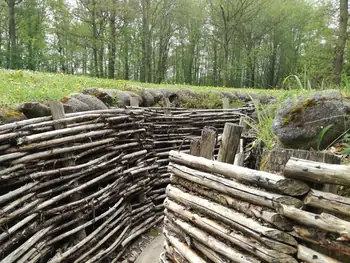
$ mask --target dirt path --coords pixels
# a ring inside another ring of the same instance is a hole
[[[158,263],[160,254],[164,251],[163,247],[165,239],[163,235],[159,235],[161,236],[156,237],[143,251],[139,256],[135,262],[136,263]]]

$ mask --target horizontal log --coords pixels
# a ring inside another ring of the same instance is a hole
[[[262,245],[254,239],[245,237],[241,234],[237,233],[217,222],[203,216],[198,215],[194,212],[189,211],[183,206],[177,204],[168,199],[164,203],[166,208],[186,220],[189,221],[198,227],[212,234],[219,236],[223,239],[228,241],[234,245],[247,252],[267,262],[273,263],[276,262],[291,262],[295,263],[296,261],[290,256],[285,254],[268,248]],[[296,250],[293,248],[290,252],[295,254]]]
[[[190,263],[206,263],[206,261],[202,258],[194,251],[190,248],[189,249],[188,245],[182,242],[177,238],[173,236],[172,236],[165,231],[164,235],[165,233],[166,238],[169,242],[180,254],[182,256]]]
[[[298,252],[297,257],[301,260],[305,262],[312,263],[341,263],[340,261],[333,259],[329,257],[311,249],[301,245],[298,245]]]
[[[207,197],[216,202],[240,212],[245,214],[250,217],[253,217],[271,224],[275,226],[279,229],[291,231],[294,225],[288,219],[273,211],[265,207],[254,205],[248,202],[235,199],[227,195],[218,192],[209,188],[201,187],[200,185],[193,183],[189,181],[173,175],[170,178],[172,184],[179,185],[189,190],[197,193],[203,196]]]
[[[221,205],[215,203],[199,197],[186,193],[175,187],[169,185],[167,188],[167,196],[171,199],[179,202],[194,209],[198,209],[198,210],[223,222],[228,224],[234,228],[238,230],[243,232],[248,235],[259,240],[263,237],[287,244],[292,245],[297,245],[296,240],[290,235],[279,230],[267,227],[256,221],[230,209]]]
[[[211,235],[210,235],[196,227],[195,227],[180,219],[176,219],[172,221],[172,222],[191,237],[203,243],[208,245],[211,249],[218,253],[235,262],[240,263],[255,263],[262,262],[252,257],[244,254],[220,241]]]
[[[287,163],[283,174],[287,177],[299,179],[317,183],[322,184],[334,184],[350,186],[350,177],[348,176],[350,173],[350,165],[329,164],[316,162],[292,157]]]
[[[294,220],[300,224],[322,229],[323,230],[339,234],[341,237],[350,242],[350,222],[341,219],[329,214],[324,213],[320,214],[320,215],[305,211],[289,206],[279,205],[278,212],[287,217]]]
[[[350,216],[350,199],[349,197],[345,197],[330,193],[320,191],[312,189],[304,199],[304,203],[310,206],[318,208],[335,213],[347,216]]]
[[[350,257],[350,246],[345,242],[341,242],[334,240],[336,239],[331,239],[328,232],[324,231],[319,230],[321,229],[312,228],[308,227],[308,228],[300,226],[294,226],[294,230],[290,234],[297,238],[298,239],[317,245],[328,250],[343,254]]]
[[[192,156],[181,152],[171,151],[170,154],[170,160],[173,162],[182,164],[188,166],[192,168],[197,168],[204,171],[212,173],[217,173],[246,183],[255,184],[261,187],[277,191],[286,194],[296,196],[303,195],[309,191],[309,186],[304,182],[292,179],[286,178],[280,175],[259,171],[254,170],[247,168],[233,165],[210,160],[200,157]]]
[[[181,165],[170,163],[168,167],[169,171],[182,178],[218,191],[236,198],[255,204],[268,207],[274,209],[278,203],[296,206],[296,207],[300,207],[304,204],[300,200],[293,197],[276,194],[261,190],[254,187],[248,186],[235,181],[235,180],[223,178],[212,174],[203,172]]]

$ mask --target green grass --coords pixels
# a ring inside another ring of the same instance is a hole
[[[197,92],[206,92],[214,90],[221,91],[231,91],[246,93],[252,92],[257,93],[282,94],[286,95],[284,91],[256,89],[233,89],[218,87],[213,87],[193,86],[177,84],[176,85],[168,84],[159,84],[142,83],[131,81],[105,79],[74,75],[67,75],[60,73],[46,73],[26,71],[22,70],[16,71],[0,69],[0,103],[8,107],[12,108],[23,102],[35,101],[58,100],[73,93],[81,92],[83,88],[90,87],[94,87],[118,89],[124,89],[130,85],[134,85],[146,88],[189,88]],[[285,92],[289,93],[290,91]]]

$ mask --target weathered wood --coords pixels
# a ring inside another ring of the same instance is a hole
[[[208,218],[199,215],[194,212],[190,212],[183,206],[177,204],[166,198],[165,203],[165,207],[174,213],[197,226],[202,229],[210,233],[221,237],[221,238],[230,242],[234,245],[255,256],[267,262],[273,263],[276,262],[296,262],[291,256],[285,254],[268,248],[262,245],[254,239],[246,237],[239,233],[237,233],[217,222]],[[289,253],[295,253],[297,250],[293,247]]]
[[[202,141],[198,138],[196,138],[192,140],[190,146],[190,154],[194,156],[200,156],[201,142]]]
[[[348,176],[350,173],[350,166],[346,165],[329,164],[321,163],[300,159],[295,158],[291,158],[286,165],[284,172],[284,175],[287,177],[305,180],[316,183],[327,184],[332,184],[345,185],[350,186],[350,177]]]
[[[209,188],[204,188],[197,184],[193,183],[189,181],[176,176],[171,176],[171,183],[176,185],[180,185],[191,191],[195,192],[201,195],[205,196],[214,201],[228,207],[245,214],[250,217],[253,217],[271,224],[282,230],[291,231],[293,228],[293,224],[286,218],[275,212],[264,207],[252,204],[251,203],[235,199],[229,196],[218,192]]]
[[[350,199],[349,197],[345,197],[334,194],[311,189],[307,196],[305,197],[304,202],[306,204],[313,207],[320,208],[324,210],[343,215],[348,216],[350,216]]]
[[[288,196],[284,196],[279,194],[270,193],[253,187],[244,185],[233,180],[228,179],[224,178],[211,174],[192,169],[185,166],[172,163],[170,163],[168,167],[169,171],[182,178],[218,191],[220,192],[245,201],[255,204],[268,207],[268,208],[275,209],[277,203],[292,205],[300,208],[303,204],[300,200],[293,197]]]
[[[228,109],[230,106],[230,102],[228,97],[223,97],[222,100],[222,108],[224,109]]]
[[[18,248],[1,261],[1,263],[14,263],[29,249],[33,246],[52,229],[52,226],[51,226],[37,232],[37,233],[30,238]]]
[[[229,261],[224,259],[221,256],[207,246],[206,246],[199,242],[195,240],[192,240],[193,244],[198,251],[199,251],[205,256],[215,263],[226,263]]]
[[[248,235],[259,240],[263,237],[291,245],[296,245],[297,243],[295,239],[290,235],[279,230],[267,227],[256,221],[230,209],[221,205],[215,203],[199,197],[186,193],[175,187],[169,185],[167,188],[167,196],[171,199],[179,202],[185,205],[218,219],[227,224],[238,230],[243,232]]]
[[[131,96],[130,101],[130,106],[133,107],[139,107],[139,99],[135,96]]]
[[[52,118],[54,120],[64,119],[65,118],[65,114],[63,104],[59,102],[50,101],[49,104],[51,112]],[[73,243],[76,243],[85,238],[86,236],[85,228],[81,228],[75,235],[74,238]],[[61,157],[65,158],[69,158],[69,160],[64,162],[63,161],[63,166],[68,167],[74,166],[76,164],[75,163],[74,159],[71,159],[72,155],[71,153],[66,153]],[[71,201],[74,202],[81,199],[82,197],[81,193],[77,192],[74,192],[70,198]],[[54,129],[60,131],[64,130],[67,126],[67,124],[65,123],[56,123],[58,124],[54,124]],[[78,218],[80,218],[84,215],[81,213],[77,213],[73,218],[73,219]],[[73,182],[73,187],[78,187],[79,183],[76,181]],[[76,223],[77,228],[79,226],[81,222]]]
[[[322,229],[329,232],[337,233],[343,238],[348,241],[350,240],[350,222],[340,219],[332,215],[324,213],[320,214],[320,215],[305,211],[290,206],[280,205],[278,207],[278,212],[283,215],[294,220],[300,224]]]
[[[242,126],[231,123],[226,123],[224,127],[224,130],[221,141],[220,146],[218,157],[218,161],[226,163],[233,164],[235,159],[235,156],[239,147],[240,140],[242,131],[243,131],[243,127]]]
[[[215,128],[208,126],[207,126],[203,128],[202,132],[201,139],[200,156],[207,159],[212,159],[216,143],[217,136],[217,132]]]
[[[319,247],[325,248],[326,250],[336,252],[346,256],[349,258],[350,254],[350,246],[345,242],[336,241],[335,238],[330,237],[328,232],[324,231],[322,231],[319,229],[307,227],[298,226],[294,226],[294,231],[289,233],[298,239],[317,245]]]
[[[317,252],[311,249],[301,245],[298,245],[298,252],[297,257],[305,262],[312,263],[341,263],[340,261],[333,259],[327,256]]]
[[[262,262],[252,257],[247,255],[246,255],[229,246],[203,231],[198,228],[191,225],[180,219],[174,219],[173,222],[177,226],[179,227],[190,236],[202,243],[206,244],[212,249],[216,252],[235,262],[240,263],[255,263]]]
[[[303,195],[309,191],[309,186],[304,182],[292,179],[286,178],[280,175],[249,169],[244,167],[236,166],[228,164],[210,160],[204,158],[192,156],[181,152],[171,151],[169,156],[171,161],[178,163],[183,164],[192,168],[196,168],[207,172],[220,174],[230,178],[233,178],[240,181],[249,183],[256,184],[261,187],[281,192],[282,193],[295,196]]]
[[[173,247],[177,249],[179,252],[188,262],[193,263],[206,263],[199,255],[187,246],[188,245],[182,242],[177,238],[173,236],[172,236],[165,232],[166,233],[164,233],[167,239]]]

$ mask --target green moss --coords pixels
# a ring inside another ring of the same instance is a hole
[[[244,102],[239,100],[234,100],[236,101],[232,101],[230,104],[230,108],[241,107],[242,107],[246,104]]]
[[[159,228],[152,228],[148,233],[147,235],[152,237],[156,237],[160,235],[161,232],[160,232]]]
[[[290,112],[289,116],[285,117],[283,120],[283,126],[287,125],[290,123],[298,121],[301,112],[306,108],[316,105],[317,103],[315,99],[307,99],[301,104],[297,106]]]
[[[179,107],[188,108],[212,109],[218,108],[222,108],[222,97],[219,95],[215,93],[209,92],[203,92],[197,94],[193,96],[182,96],[178,99],[177,103]]]

